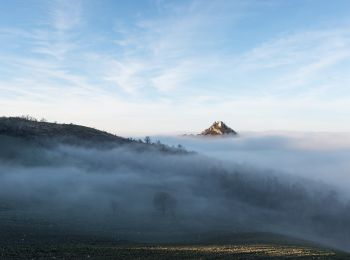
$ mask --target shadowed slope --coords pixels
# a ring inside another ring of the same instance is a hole
[[[84,141],[102,142],[125,143],[129,143],[130,140],[102,131],[93,128],[72,124],[61,124],[45,122],[39,122],[35,120],[26,118],[18,117],[0,117],[0,135],[5,135],[15,137],[19,137],[31,139],[32,138],[53,138],[62,140],[66,141],[74,139]]]

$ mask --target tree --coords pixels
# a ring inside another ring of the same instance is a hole
[[[146,136],[144,140],[144,141],[146,144],[150,144],[151,142],[151,138],[148,136]]]
[[[177,203],[176,199],[172,197],[169,193],[165,192],[158,192],[154,194],[153,202],[155,209],[159,210],[163,215],[166,215],[168,213],[173,214],[176,207]]]
[[[180,144],[178,144],[177,148],[180,150],[185,150],[184,146],[183,146]]]
[[[23,115],[19,118],[21,118],[25,120],[30,121],[37,122],[37,119],[36,118],[29,115]]]

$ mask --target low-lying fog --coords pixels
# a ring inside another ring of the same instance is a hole
[[[225,161],[260,169],[268,169],[278,171],[278,174],[286,174],[310,178],[323,181],[327,183],[335,185],[346,193],[350,184],[350,134],[344,133],[290,133],[244,133],[237,137],[231,138],[185,137],[174,137],[156,136],[152,139],[159,140],[165,143],[176,146],[180,144],[191,150]]]
[[[154,151],[135,151],[132,146],[112,149],[93,149],[63,145],[42,147],[12,138],[0,137],[0,212],[2,220],[15,216],[17,223],[25,218],[33,229],[39,224],[41,229],[45,226],[41,221],[71,232],[103,233],[124,240],[147,242],[192,241],[204,234],[239,232],[273,232],[311,240],[350,251],[350,196],[345,188],[349,183],[349,162],[350,148],[348,136],[317,135],[293,136],[289,137],[251,134],[232,139],[216,139],[164,137],[154,138],[169,144],[181,144],[190,150],[197,150],[200,154],[171,154]]]

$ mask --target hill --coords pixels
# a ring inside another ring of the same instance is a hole
[[[232,129],[225,124],[224,122],[220,121],[215,121],[210,127],[206,129],[198,135],[207,136],[233,136],[237,135],[237,132]]]
[[[43,138],[58,139],[64,141],[68,141],[73,139],[85,141],[102,142],[129,143],[131,140],[121,137],[102,131],[89,127],[79,125],[71,124],[62,124],[39,121],[29,117],[0,117],[0,135],[5,135],[14,137],[18,137],[30,139],[35,138]]]
[[[3,143],[5,143],[4,138],[12,137],[18,140],[23,140],[32,144],[50,145],[63,144],[93,147],[96,148],[112,148],[118,146],[127,146],[132,149],[138,151],[146,151],[150,150],[168,153],[190,153],[180,145],[177,147],[170,146],[163,144],[158,141],[154,142],[147,136],[144,141],[140,139],[126,138],[93,128],[74,124],[62,124],[43,121],[39,121],[34,118],[27,116],[24,117],[0,117],[0,138]]]

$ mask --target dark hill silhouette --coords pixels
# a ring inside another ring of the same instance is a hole
[[[61,124],[38,121],[33,118],[27,117],[0,117],[0,135],[4,135],[29,139],[41,138],[52,139],[69,142],[74,140],[78,141],[104,143],[113,143],[120,144],[133,142],[131,140],[89,127],[72,124]]]
[[[73,124],[66,124],[52,123],[44,121],[39,121],[34,118],[27,116],[23,116],[21,117],[0,117],[0,138],[5,138],[9,137],[24,140],[32,144],[34,143],[38,144],[49,145],[60,144],[60,143],[72,145],[86,146],[98,148],[112,148],[117,146],[126,145],[130,148],[140,151],[152,150],[169,153],[189,153],[180,145],[177,147],[173,147],[163,144],[158,141],[154,144],[149,137],[145,137],[145,141],[122,137],[103,131],[94,128]]]

